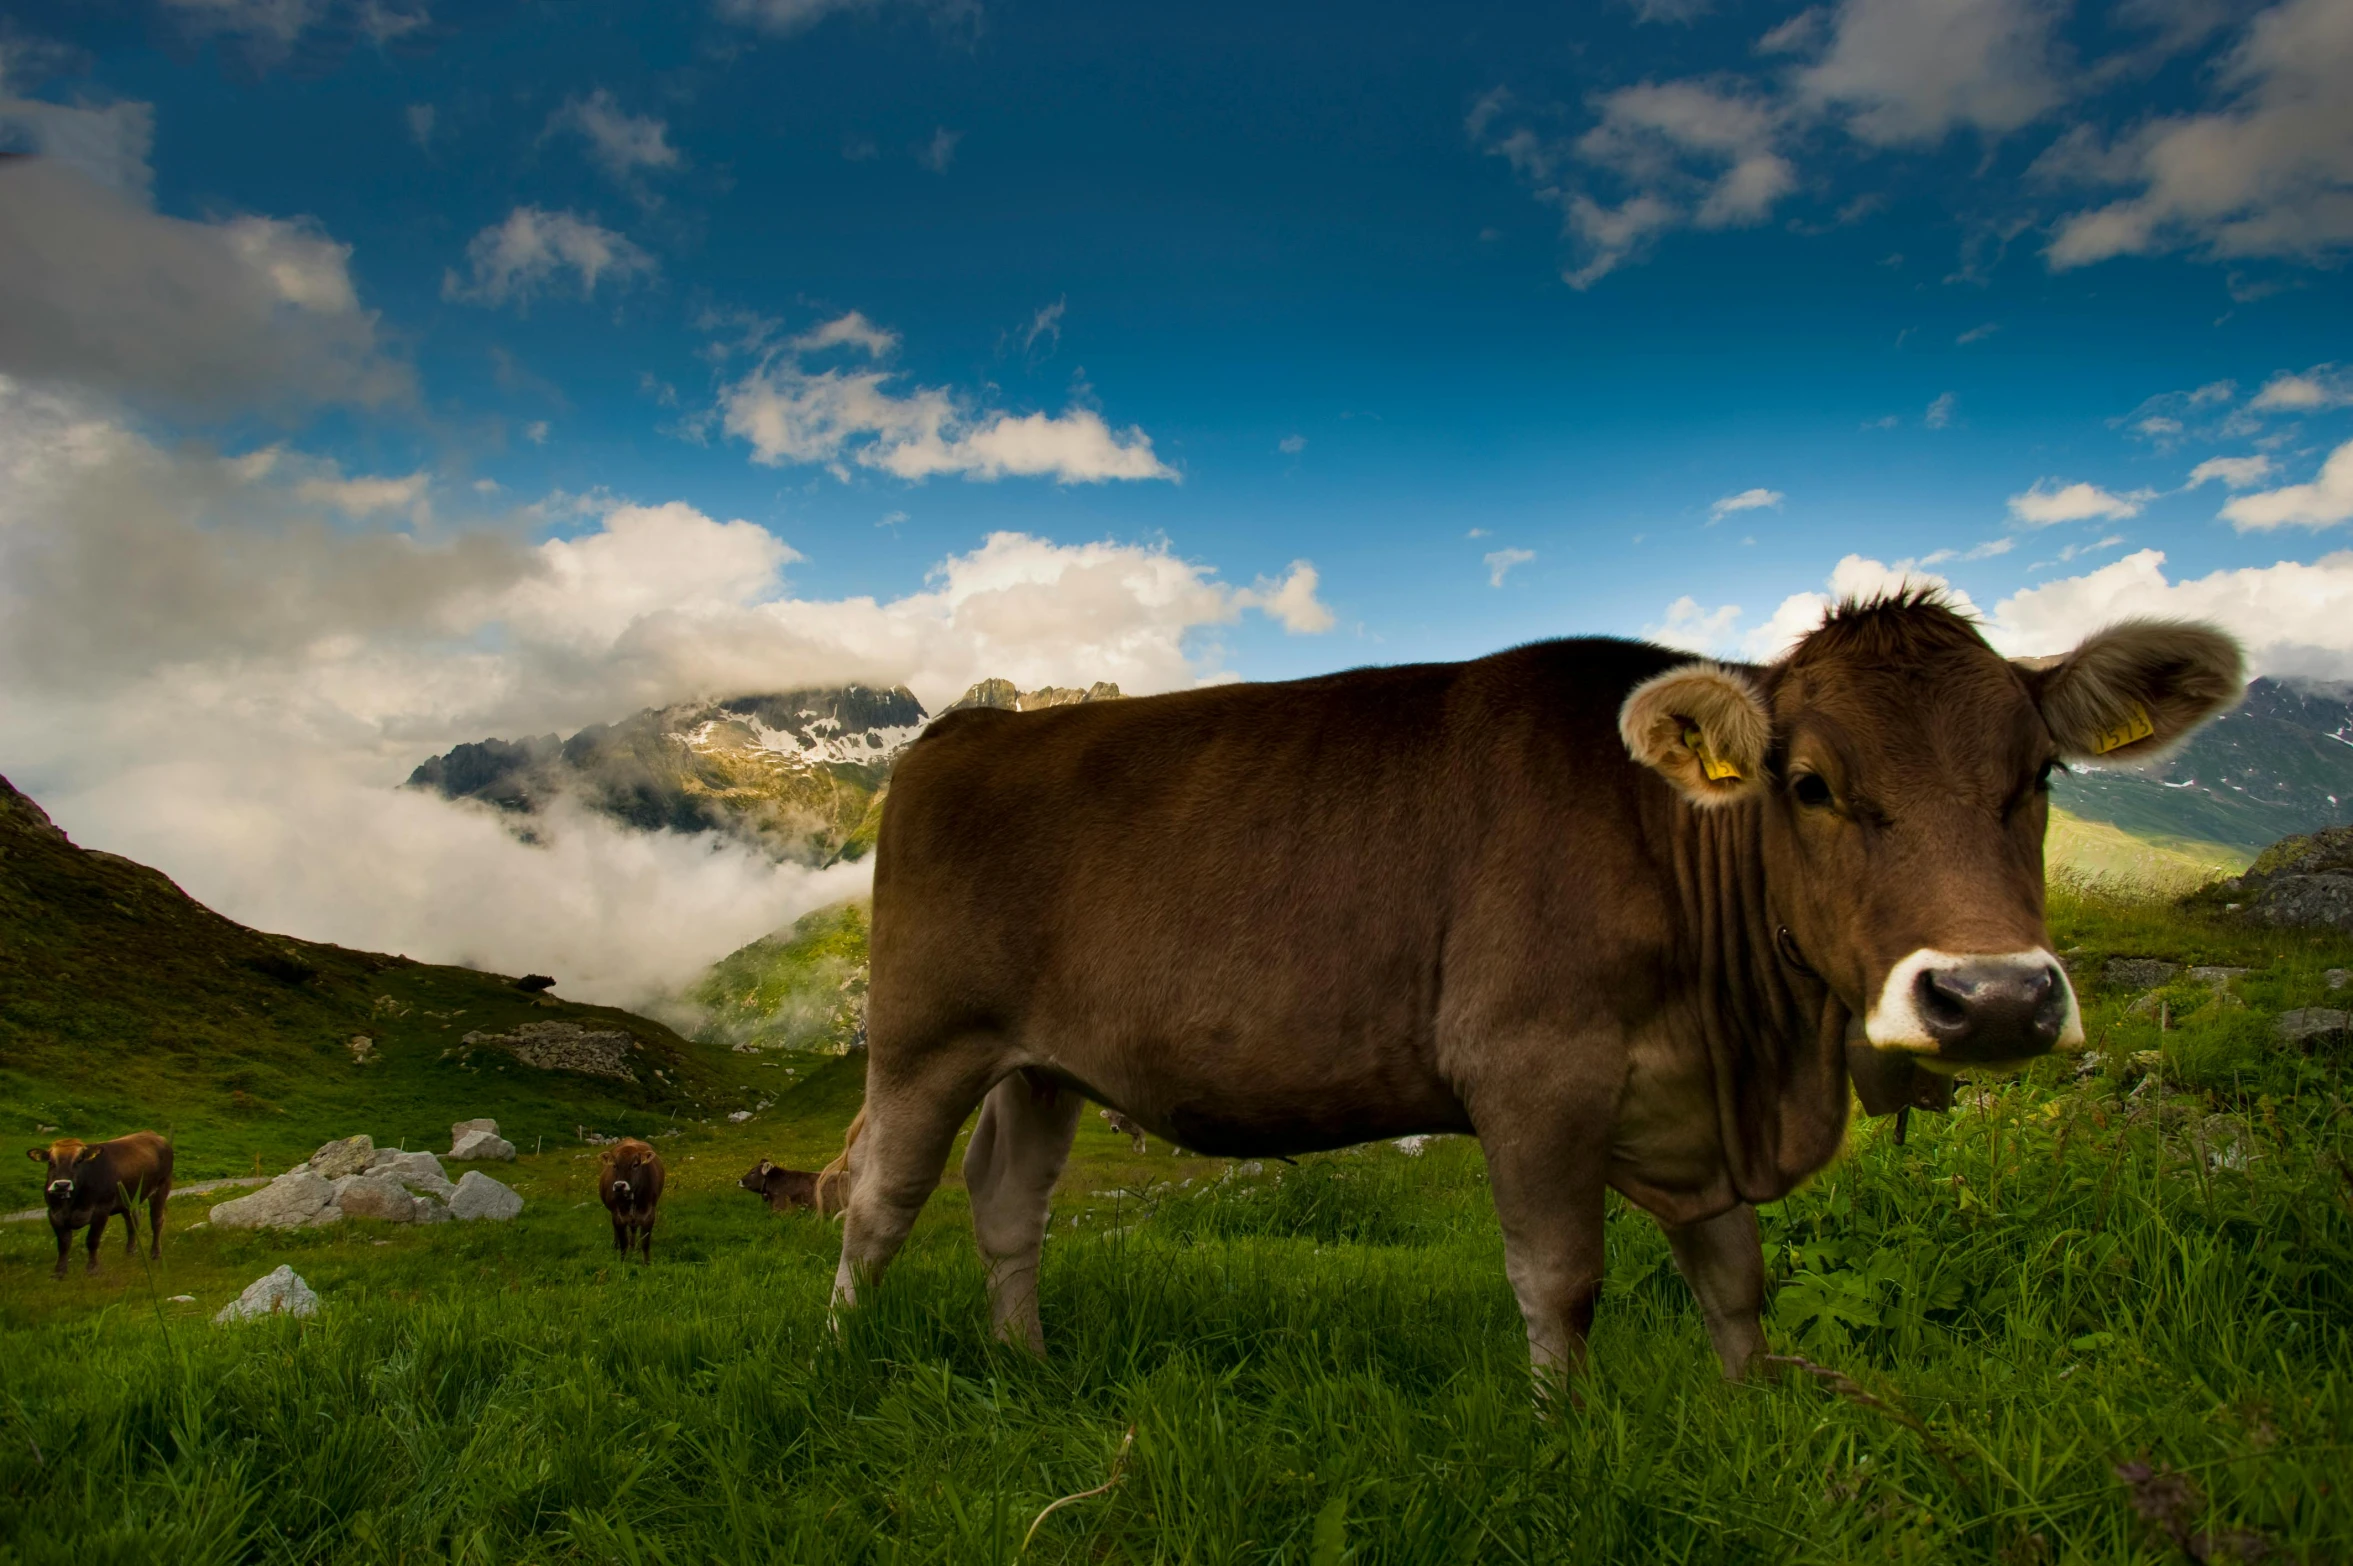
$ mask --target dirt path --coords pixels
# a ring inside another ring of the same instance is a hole
[[[236,1177],[195,1182],[174,1186],[172,1195],[194,1195],[222,1189],[267,1185],[271,1177]],[[32,1221],[46,1218],[46,1207],[0,1214],[0,1222]]]

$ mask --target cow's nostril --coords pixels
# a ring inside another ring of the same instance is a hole
[[[1966,1033],[1970,1025],[1975,986],[1951,970],[1924,969],[1915,980],[1916,999],[1920,1015],[1931,1033],[1941,1039],[1949,1039]]]
[[[2034,1034],[2047,1045],[2057,1040],[2065,1025],[2067,1013],[2066,991],[2056,968],[2046,967],[2030,981],[2030,1000],[2034,1007],[2032,1025]]]

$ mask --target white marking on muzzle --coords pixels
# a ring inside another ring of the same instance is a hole
[[[2063,1022],[2053,1048],[2080,1048],[2084,1038],[2078,1002],[2063,964],[2047,948],[1995,954],[1959,954],[1922,947],[1893,966],[1864,1025],[1864,1036],[1877,1048],[1934,1054],[1942,1047],[1918,1009],[1918,979],[1922,972],[1946,966],[2009,964],[2038,973],[2048,971],[2055,974],[2064,1006]]]
[[[70,1198],[73,1188],[71,1181],[56,1181],[49,1184],[45,1189],[45,1195],[51,1199]]]

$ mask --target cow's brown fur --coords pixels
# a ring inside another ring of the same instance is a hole
[[[599,1162],[599,1197],[611,1216],[615,1248],[626,1256],[634,1243],[642,1245],[643,1260],[650,1264],[652,1234],[667,1173],[657,1150],[644,1140],[624,1138],[603,1150]]]
[[[772,1211],[783,1212],[799,1209],[821,1211],[820,1196],[821,1173],[784,1169],[763,1158],[738,1182],[741,1188],[762,1196]]]
[[[119,1213],[124,1223],[127,1255],[135,1253],[136,1237],[133,1204],[144,1199],[149,1209],[151,1259],[159,1259],[165,1209],[172,1186],[173,1148],[163,1136],[145,1130],[94,1145],[67,1138],[28,1151],[28,1158],[45,1165],[44,1191],[49,1219],[58,1245],[54,1278],[64,1278],[72,1231],[87,1226],[87,1272],[98,1271],[100,1239],[109,1219]]]
[[[1659,646],[1600,640],[1541,643],[1463,664],[1387,668],[1017,714],[965,709],[938,720],[897,766],[875,859],[867,1099],[835,1297],[847,1304],[902,1243],[972,1105],[983,1105],[964,1166],[999,1334],[1039,1346],[1034,1283],[1049,1193],[1067,1153],[1083,1093],[1184,1147],[1232,1156],[1293,1153],[1424,1131],[1479,1135],[1536,1364],[1548,1376],[1576,1366],[1601,1280],[1603,1191],[1614,1186],[1662,1223],[1730,1374],[1761,1352],[1762,1272],[1752,1203],[1779,1197],[1834,1156],[1848,1116],[1847,1046],[1905,952],[2042,953],[2043,773],[2124,699],[2147,708],[2167,744],[2236,689],[2236,646],[2201,627],[2145,627],[2095,636],[2070,660],[2007,663],[1941,601],[1909,594],[1842,609],[1779,664],[1701,665]],[[2016,1056],[2051,1047],[2064,976],[2036,969],[2033,1017],[1984,1047]],[[1889,1106],[1915,1100],[1913,1055],[1884,1051]]]

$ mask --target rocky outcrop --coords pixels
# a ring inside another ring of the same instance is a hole
[[[2230,917],[2276,927],[2325,927],[2353,933],[2353,827],[2332,827],[2312,834],[2284,839],[2265,851],[2243,875],[2225,880],[2192,896],[2192,904],[2215,907]]]
[[[376,1151],[371,1137],[364,1133],[324,1144],[313,1153],[305,1166],[314,1174],[332,1180],[359,1173],[368,1168]]]
[[[946,708],[942,712],[973,708],[989,708],[1014,711],[1032,711],[1055,706],[1121,699],[1123,695],[1116,684],[1098,681],[1086,689],[1046,686],[1030,692],[1020,692],[1011,680],[990,677],[971,686],[963,697]]]
[[[249,1286],[214,1317],[216,1325],[277,1315],[308,1317],[316,1314],[320,1304],[318,1294],[288,1265],[282,1265]]]
[[[448,1221],[454,1214],[450,1206],[462,1185],[450,1182],[438,1159],[430,1153],[375,1149],[365,1134],[324,1144],[310,1161],[291,1169],[252,1194],[215,1205],[208,1220],[219,1228],[270,1229],[323,1226],[350,1217],[397,1223],[428,1224]]]
[[[461,1220],[509,1220],[519,1215],[524,1205],[523,1198],[511,1189],[477,1170],[469,1170],[459,1181],[448,1205],[449,1217]]]
[[[2281,1040],[2308,1053],[2318,1047],[2345,1042],[2353,1016],[2344,1010],[2314,1007],[2292,1010],[2279,1014],[2276,1025]]]
[[[558,1070],[631,1082],[639,1080],[629,1063],[629,1056],[642,1048],[631,1034],[617,1029],[596,1029],[574,1022],[528,1022],[502,1034],[479,1029],[465,1034],[461,1042],[468,1047],[503,1049],[521,1062],[542,1070]]]
[[[442,1202],[412,1193],[397,1176],[390,1172],[348,1176],[333,1182],[335,1206],[344,1216],[400,1223],[430,1223],[447,1221],[452,1213]]]
[[[220,1203],[212,1209],[208,1220],[216,1227],[247,1229],[317,1226],[339,1221],[343,1214],[335,1204],[334,1183],[302,1165],[279,1176],[267,1186],[247,1196]]]

